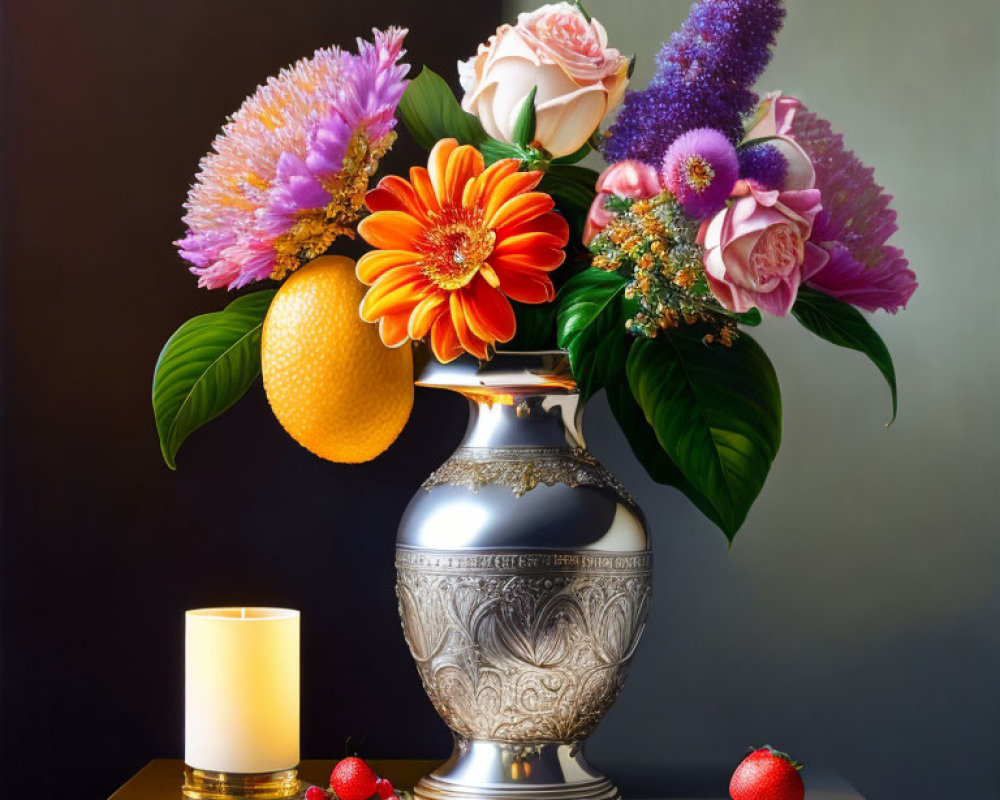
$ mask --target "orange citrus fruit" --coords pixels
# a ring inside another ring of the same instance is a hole
[[[361,463],[377,457],[398,437],[411,413],[414,395],[412,353],[410,346],[390,349],[381,342],[377,326],[362,321],[358,310],[366,288],[356,277],[354,260],[339,256],[322,256],[294,272],[279,289],[270,306],[262,332],[262,372],[265,391],[272,410],[284,429],[300,444],[323,459],[343,463]]]

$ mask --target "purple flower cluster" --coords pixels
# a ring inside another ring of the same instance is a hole
[[[844,146],[843,135],[834,133],[829,123],[803,107],[794,117],[792,131],[795,139],[808,155],[816,171],[817,188],[821,190],[824,205],[815,221],[811,239],[829,252],[830,259],[826,266],[808,282],[812,287],[871,312],[881,308],[893,314],[904,307],[918,286],[915,273],[911,270],[902,250],[886,243],[898,229],[896,211],[889,206],[892,199],[875,180],[873,168],[867,167]]]
[[[767,190],[779,189],[787,177],[789,166],[787,158],[773,145],[765,144],[757,144],[742,148],[738,153],[739,161],[739,175],[741,179],[754,183]]]
[[[678,135],[690,129],[708,127],[720,130],[735,143],[742,137],[743,116],[753,108],[758,98],[750,89],[767,64],[784,16],[781,0],[703,0],[693,6],[687,21],[663,48],[657,59],[658,69],[647,90],[627,93],[621,112],[604,145],[604,156],[610,163],[633,158],[659,167],[668,148]]]
[[[200,161],[200,170],[185,202],[187,234],[175,244],[203,287],[236,289],[254,281],[281,277],[324,252],[336,237],[350,234],[361,212],[364,193],[379,160],[393,143],[396,108],[406,86],[407,65],[400,62],[405,29],[374,30],[374,41],[359,40],[357,55],[335,48],[323,48],[271,78],[243,103],[213,142],[213,149]]]
[[[700,220],[707,219],[723,208],[739,176],[739,160],[733,144],[721,133],[714,128],[689,130],[675,140],[665,155],[661,177],[663,184],[678,200],[686,213],[693,219]]]

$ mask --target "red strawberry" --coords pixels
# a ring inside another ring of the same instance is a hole
[[[378,778],[369,765],[359,757],[349,757],[340,761],[332,771],[329,784],[340,800],[368,800],[375,792]]]
[[[805,790],[799,771],[803,766],[786,755],[768,745],[754,751],[744,759],[733,774],[729,789],[732,800],[804,800]]]
[[[384,778],[379,778],[376,784],[376,791],[380,799],[381,800],[389,800],[395,795],[394,788],[389,780]]]
[[[316,786],[310,786],[305,793],[305,800],[329,800],[327,793],[322,787]]]

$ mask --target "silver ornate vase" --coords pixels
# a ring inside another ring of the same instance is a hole
[[[579,426],[582,409],[564,352],[500,353],[488,364],[465,358],[444,366],[432,361],[418,371],[417,385],[458,391],[470,399],[471,417],[466,437],[453,455],[425,481],[406,509],[396,542],[397,592],[404,633],[428,695],[455,738],[454,752],[445,764],[419,782],[414,793],[424,800],[616,800],[619,790],[584,759],[583,743],[618,696],[645,623],[650,603],[652,556],[643,514],[618,480],[586,450]]]

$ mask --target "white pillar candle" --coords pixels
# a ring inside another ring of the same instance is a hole
[[[299,763],[300,615],[296,610],[269,608],[208,608],[186,612],[185,764],[196,769],[230,773],[264,773],[290,769]]]

